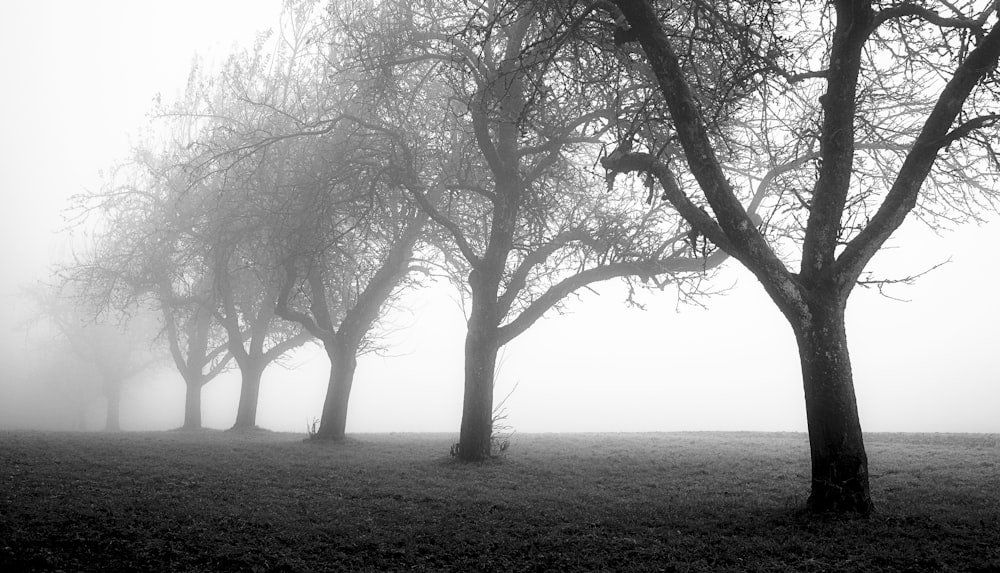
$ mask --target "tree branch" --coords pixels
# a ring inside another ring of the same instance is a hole
[[[948,136],[962,130],[961,126],[954,131],[949,131],[973,89],[991,70],[995,69],[1000,58],[1000,24],[996,24],[958,67],[950,81],[946,84],[901,167],[894,182],[881,206],[862,231],[847,244],[831,271],[842,288],[848,290],[852,288],[868,262],[903,221],[916,204],[920,189],[931,169],[939,151],[949,140]]]
[[[481,260],[465,237],[459,225],[437,210],[427,198],[421,183],[415,183],[409,181],[401,183],[414,198],[420,207],[432,220],[446,229],[453,237],[460,251],[474,268],[481,264]]]
[[[990,114],[981,116],[966,121],[938,140],[936,143],[939,149],[946,147],[958,140],[968,136],[974,131],[995,125],[1000,121],[1000,114]]]
[[[222,312],[216,311],[220,323],[227,332],[228,346],[230,352],[241,367],[250,358],[243,344],[246,334],[240,330],[238,315],[233,295],[231,283],[223,256],[219,255],[216,258],[216,287],[222,303]]]
[[[820,155],[822,159],[814,188],[802,247],[801,276],[804,282],[811,283],[832,264],[838,244],[843,214],[851,185],[855,145],[855,119],[858,79],[860,75],[863,49],[873,29],[872,22],[874,18],[870,0],[861,2],[839,0],[834,2],[836,10],[836,23],[830,50],[826,92],[820,98],[823,114],[820,136]]]
[[[873,28],[877,28],[888,20],[909,17],[916,17],[930,23],[941,27],[980,30],[989,11],[985,11],[982,19],[974,19],[961,16],[949,18],[941,15],[923,6],[911,3],[904,3],[880,10],[876,15],[873,24]]]
[[[649,153],[631,152],[623,153],[616,151],[601,160],[601,164],[613,176],[618,173],[627,173],[636,172],[654,174],[663,189],[663,198],[671,203],[681,216],[703,235],[724,250],[732,254],[738,249],[728,238],[718,223],[700,207],[694,204],[680,188],[672,172],[667,165]]]
[[[233,360],[233,355],[223,346],[219,346],[206,356],[207,364],[214,364],[203,377],[202,384],[203,385],[210,381],[220,374],[225,371],[229,363]],[[214,360],[223,352],[226,354],[217,362]]]
[[[164,304],[162,311],[167,332],[169,350],[171,355],[178,370],[185,372],[187,368],[187,362],[180,348],[178,332],[175,321],[168,307]]]
[[[294,260],[285,262],[285,279],[278,294],[274,312],[283,319],[298,323],[313,336],[325,342],[335,334],[331,329],[325,329],[320,327],[312,316],[289,307],[290,294],[294,284],[297,280],[297,273],[294,267]],[[322,293],[313,292],[313,296],[322,296]]]
[[[554,285],[534,301],[513,320],[497,330],[500,345],[504,345],[520,335],[560,301],[573,292],[587,285],[615,278],[630,276],[650,277],[667,274],[694,273],[703,272],[717,266],[727,259],[728,255],[721,250],[705,258],[693,258],[679,257],[656,261],[632,262],[624,262],[590,268],[565,279]]]
[[[714,243],[736,257],[766,285],[772,284],[771,292],[785,299],[792,295],[785,286],[791,275],[760,234],[756,226],[738,200],[715,153],[697,103],[668,37],[654,11],[646,0],[614,0],[642,46],[653,70],[672,119],[687,162],[716,216],[717,226],[686,207],[674,205],[690,223],[711,238]],[[720,229],[728,240],[722,240],[719,236]]]
[[[400,237],[395,240],[386,259],[374,274],[364,289],[358,296],[355,306],[346,312],[339,331],[356,348],[370,329],[377,318],[381,309],[401,280],[409,271],[413,248],[430,215],[425,211],[421,210],[406,224]]]
[[[505,316],[509,311],[519,292],[525,288],[527,276],[534,267],[548,259],[551,255],[564,246],[575,240],[579,240],[586,237],[583,233],[575,230],[571,230],[558,235],[551,241],[530,252],[522,261],[514,271],[505,290],[498,300],[498,316]]]
[[[287,352],[304,344],[313,338],[311,334],[304,330],[292,336],[283,340],[266,351],[262,356],[265,364],[269,364]]]

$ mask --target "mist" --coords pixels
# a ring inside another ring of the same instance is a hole
[[[71,258],[83,237],[73,234],[65,213],[72,196],[98,184],[98,174],[124,155],[157,93],[168,99],[181,91],[195,53],[212,61],[274,23],[280,3],[184,2],[166,5],[112,1],[88,6],[69,2],[52,4],[20,3],[0,6],[0,66],[14,79],[0,95],[6,135],[0,144],[0,185],[4,207],[0,216],[2,314],[0,318],[0,428],[101,429],[106,405],[91,371],[79,363],[54,368],[71,353],[25,325],[34,319],[22,294],[52,279],[52,267]],[[672,288],[639,295],[644,310],[625,304],[626,290],[616,285],[602,285],[571,299],[562,315],[553,313],[504,349],[495,394],[498,400],[509,394],[506,423],[519,432],[576,432],[706,430],[806,431],[801,379],[793,334],[754,278],[730,260],[714,284],[727,292],[704,300],[704,308],[679,303]],[[1000,243],[1000,223],[966,226],[939,236],[912,218],[872,263],[871,271],[887,278],[913,276],[947,261],[912,285],[892,285],[885,293],[858,288],[849,302],[847,325],[862,424],[867,432],[1000,432],[1000,365],[994,356],[1000,309],[992,292],[999,278],[993,248]],[[456,432],[461,418],[464,315],[451,285],[441,282],[409,295],[390,322],[400,325],[389,335],[386,356],[368,355],[360,360],[348,418],[348,432]],[[264,374],[257,425],[272,430],[305,432],[320,415],[330,364],[319,346],[307,345]],[[166,360],[124,382],[120,422],[124,430],[167,430],[182,425],[185,385]],[[223,430],[233,424],[239,389],[239,372],[229,372],[206,385],[203,394],[204,426]]]

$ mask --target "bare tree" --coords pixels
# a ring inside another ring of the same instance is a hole
[[[215,318],[227,334],[227,350],[241,370],[241,392],[234,429],[254,427],[262,375],[266,367],[313,338],[308,331],[296,323],[283,320],[275,313],[285,276],[278,240],[260,222],[276,216],[274,198],[294,191],[302,164],[296,154],[303,151],[284,135],[297,128],[299,119],[313,113],[323,90],[323,65],[314,58],[319,41],[311,14],[315,3],[289,3],[278,33],[262,34],[252,49],[233,54],[218,75],[193,69],[184,101],[159,111],[159,118],[193,125],[192,133],[179,150],[175,162],[185,181],[173,199],[177,203],[196,203],[197,214],[193,217],[191,254],[204,261],[212,280]]]
[[[378,347],[371,334],[383,312],[410,281],[414,251],[428,218],[402,196],[390,175],[395,158],[393,142],[371,117],[370,87],[343,68],[336,48],[338,31],[316,9],[317,3],[289,3],[274,49],[265,56],[265,45],[232,60],[221,78],[226,92],[217,98],[189,98],[198,104],[175,112],[179,117],[206,118],[210,127],[196,143],[200,154],[187,164],[195,182],[225,181],[214,211],[229,221],[213,227],[226,233],[238,228],[239,239],[217,239],[235,249],[225,256],[229,269],[219,273],[221,320],[231,334],[249,332],[252,353],[254,328],[246,319],[232,320],[243,306],[229,294],[237,291],[233,276],[264,286],[267,297],[254,304],[257,319],[279,315],[301,331],[290,341],[311,335],[323,344],[332,366],[318,437],[336,439],[344,437],[349,399],[359,353]],[[249,412],[253,392],[245,389],[239,412]],[[244,358],[239,348],[229,349],[243,369]],[[246,267],[237,272],[232,262]]]
[[[345,433],[349,400],[359,354],[379,348],[372,338],[373,328],[396,295],[412,281],[414,250],[427,220],[426,215],[391,193],[383,193],[378,198],[390,200],[374,213],[365,213],[363,221],[350,216],[343,218],[323,209],[312,210],[317,205],[310,202],[310,213],[298,212],[297,221],[314,223],[306,237],[300,236],[291,244],[285,260],[286,278],[278,299],[277,313],[282,317],[300,324],[322,343],[331,363],[330,377],[320,423],[315,437],[322,439],[342,439]],[[332,231],[339,235],[333,245],[319,238]],[[313,220],[312,213],[320,213],[321,220]]]
[[[332,365],[320,425],[314,437],[322,439],[342,439],[345,433],[349,400],[359,354],[380,349],[376,336],[378,322],[397,297],[415,282],[415,252],[424,238],[428,217],[396,189],[389,168],[394,159],[390,144],[380,132],[359,128],[356,121],[344,121],[328,133],[298,139],[295,155],[299,166],[295,184],[268,193],[269,210],[259,223],[279,246],[279,258],[285,274],[277,302],[277,315],[297,323],[322,343]]]
[[[105,430],[114,432],[122,430],[120,420],[122,389],[127,381],[164,359],[154,346],[156,326],[149,313],[137,313],[117,321],[108,313],[100,313],[87,298],[75,296],[71,282],[60,286],[40,285],[30,291],[30,298],[36,307],[36,313],[31,325],[33,338],[53,342],[61,338],[80,362],[92,365],[100,380],[101,395],[106,399]],[[83,379],[87,377],[82,373],[72,373]]]
[[[112,170],[101,189],[76,197],[74,207],[78,225],[88,229],[93,242],[70,263],[65,264],[60,272],[79,297],[102,313],[127,315],[141,308],[156,308],[162,319],[162,329],[158,338],[166,344],[172,359],[186,386],[183,428],[201,428],[201,391],[206,384],[228,368],[232,357],[228,352],[225,332],[214,318],[217,306],[212,274],[203,254],[197,253],[195,227],[199,217],[200,204],[188,191],[185,176],[171,162],[176,160],[177,144],[176,140],[159,149],[151,141],[137,147],[131,159]]]
[[[854,285],[871,280],[864,267],[912,212],[932,223],[979,218],[982,209],[995,207],[998,164],[993,146],[997,136],[998,107],[996,70],[1000,41],[996,2],[940,3],[941,14],[923,3],[837,0],[828,6],[694,2],[689,9],[655,4],[647,0],[617,0],[578,6],[583,14],[601,10],[610,17],[599,25],[631,66],[628,76],[638,82],[655,81],[660,97],[659,131],[678,143],[678,155],[666,158],[625,148],[603,160],[609,171],[650,173],[663,189],[663,196],[698,232],[751,270],[791,325],[797,340],[804,383],[812,465],[812,489],[808,504],[812,509],[867,513],[871,508],[867,462],[858,415],[844,322],[844,309]],[[758,64],[746,73],[717,76],[722,82],[706,82],[701,70],[685,65],[685,55],[696,49],[724,54],[724,44],[711,41],[722,33]],[[708,90],[746,90],[747,95],[733,111],[735,131],[719,130],[703,101]],[[734,139],[769,160],[768,172],[742,173],[723,159]],[[762,228],[748,214],[746,200],[754,183],[769,186],[770,224]],[[708,204],[710,211],[698,208],[699,199]]]
[[[252,191],[256,188],[268,188],[275,183],[271,179],[276,173],[259,165],[238,187],[225,188],[214,198],[204,233],[212,266],[213,283],[219,303],[215,316],[227,333],[227,350],[241,370],[241,392],[233,429],[247,429],[255,427],[261,381],[264,370],[287,354],[310,340],[312,336],[297,325],[282,320],[275,314],[281,288],[281,275],[273,246],[254,223],[257,219],[254,206],[241,191]],[[227,178],[233,178],[237,170],[232,169],[227,172]]]
[[[227,369],[232,359],[226,339],[221,335],[219,326],[214,317],[214,299],[212,295],[210,277],[202,276],[190,285],[185,285],[187,293],[179,296],[166,284],[161,285],[161,289],[156,295],[161,307],[168,347],[175,366],[181,374],[186,386],[183,429],[198,429],[202,427],[202,390],[205,385]]]
[[[459,3],[387,3],[352,13],[345,9],[340,15],[352,35],[356,66],[383,87],[384,131],[392,133],[402,158],[397,170],[398,182],[450,237],[450,245],[442,245],[454,277],[467,296],[468,329],[465,348],[465,389],[460,440],[455,449],[462,460],[480,460],[491,455],[494,374],[498,350],[578,289],[608,279],[642,280],[656,285],[677,282],[689,293],[700,275],[722,261],[724,255],[690,248],[686,228],[670,209],[647,203],[647,188],[634,188],[632,197],[601,196],[606,181],[591,169],[614,122],[614,93],[599,65],[589,65],[601,54],[567,45],[558,15],[525,2]],[[586,78],[577,84],[567,78]]]

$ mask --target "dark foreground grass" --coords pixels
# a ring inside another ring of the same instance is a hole
[[[262,572],[354,571],[1000,571],[1000,439],[996,436],[954,435],[869,435],[868,443],[877,513],[866,520],[816,516],[801,511],[808,491],[808,444],[802,434],[688,433],[655,434],[517,435],[505,458],[478,465],[461,465],[447,457],[450,435],[361,435],[338,444],[309,443],[299,435],[256,432],[246,434],[206,431],[122,434],[0,433],[0,571],[239,571]]]

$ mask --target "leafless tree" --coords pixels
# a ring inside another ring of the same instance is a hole
[[[157,327],[152,314],[138,312],[126,317],[116,317],[112,314],[100,312],[88,298],[78,296],[70,282],[59,285],[40,285],[28,291],[28,298],[35,308],[34,316],[29,325],[32,338],[44,345],[56,345],[59,340],[64,341],[78,361],[92,366],[100,381],[100,393],[106,401],[105,430],[114,432],[122,430],[120,420],[122,389],[127,381],[164,359],[153,343]],[[79,377],[72,382],[86,382],[86,372],[65,372],[61,375]]]
[[[688,229],[672,210],[648,201],[648,189],[633,185],[631,197],[606,195],[604,178],[592,169],[614,126],[614,91],[605,81],[610,77],[594,60],[602,54],[567,42],[559,15],[527,2],[452,3],[440,2],[385,2],[352,10],[333,3],[344,28],[352,31],[346,50],[353,54],[356,70],[381,83],[385,130],[395,134],[396,146],[404,160],[397,167],[397,179],[436,224],[448,232],[451,244],[442,246],[454,277],[467,296],[468,329],[465,348],[465,389],[460,441],[455,449],[460,459],[474,461],[490,456],[494,374],[498,350],[574,292],[592,283],[615,278],[658,285],[680,283],[684,292],[694,292],[700,276],[723,260],[723,253],[693,250],[687,241]]]
[[[844,309],[855,284],[880,280],[866,276],[864,268],[911,212],[933,225],[978,218],[985,209],[995,209],[998,165],[994,146],[999,115],[996,68],[1000,42],[996,2],[873,2],[869,0],[838,0],[822,6],[806,4],[694,2],[684,7],[639,0],[616,0],[574,4],[578,14],[604,14],[594,26],[616,41],[618,54],[632,66],[626,77],[638,84],[656,83],[660,118],[649,124],[677,145],[677,154],[669,158],[627,148],[603,160],[608,171],[652,174],[665,198],[698,232],[751,270],[792,326],[799,347],[811,448],[812,486],[809,504],[812,509],[867,513],[871,508],[867,463],[857,408],[844,322]],[[727,46],[737,46],[756,63],[743,74],[735,69],[712,80],[686,60],[694,48],[724,56]],[[743,91],[746,95],[727,114],[728,126],[720,128],[704,98],[708,90]],[[762,228],[748,213],[755,187],[769,190],[761,200],[770,216]],[[754,170],[740,169],[730,152],[747,149],[768,161]],[[730,34],[729,43],[713,40]]]
[[[197,104],[170,112],[176,117],[202,120],[208,125],[196,142],[197,155],[186,163],[193,184],[222,183],[212,210],[229,221],[208,227],[229,232],[239,227],[239,238],[218,241],[235,249],[224,258],[244,264],[239,276],[263,287],[267,296],[256,305],[258,318],[271,312],[302,332],[294,340],[310,334],[322,343],[331,361],[329,385],[317,437],[336,439],[344,437],[348,404],[359,353],[380,347],[373,335],[380,318],[406,286],[413,285],[414,253],[423,235],[427,217],[401,196],[391,170],[397,158],[393,140],[378,118],[370,84],[346,70],[336,47],[342,34],[312,2],[293,2],[286,5],[285,20],[272,48],[263,42],[251,53],[233,59],[219,80],[225,87],[223,96],[188,98]],[[245,320],[231,321],[242,305],[227,295],[238,289],[222,288],[220,316],[233,337],[240,330],[252,333]],[[233,266],[227,272],[218,271],[217,283],[235,286]],[[230,349],[239,363],[240,350]]]
[[[202,257],[192,252],[194,223],[198,220],[194,202],[176,198],[187,187],[183,175],[170,165],[173,149],[158,150],[151,144],[137,147],[134,157],[111,171],[100,189],[75,198],[76,221],[93,240],[73,260],[63,264],[60,273],[76,294],[103,315],[127,315],[143,308],[156,308],[161,316],[162,328],[158,338],[165,343],[186,387],[184,429],[201,428],[201,391],[204,386],[227,368],[231,360],[224,331],[214,318],[217,306],[210,270]]]
[[[281,245],[281,259],[285,275],[277,302],[277,315],[299,324],[322,343],[331,363],[330,377],[319,428],[314,436],[321,439],[342,439],[345,433],[349,400],[360,353],[381,349],[375,334],[383,330],[376,325],[398,296],[415,283],[415,250],[421,243],[428,218],[385,179],[386,156],[380,150],[370,147],[372,134],[353,133],[350,139],[334,137],[335,150],[329,150],[323,137],[307,139],[312,152],[300,153],[298,158],[315,153],[315,168],[302,171],[310,176],[269,199],[277,205],[261,223]]]

